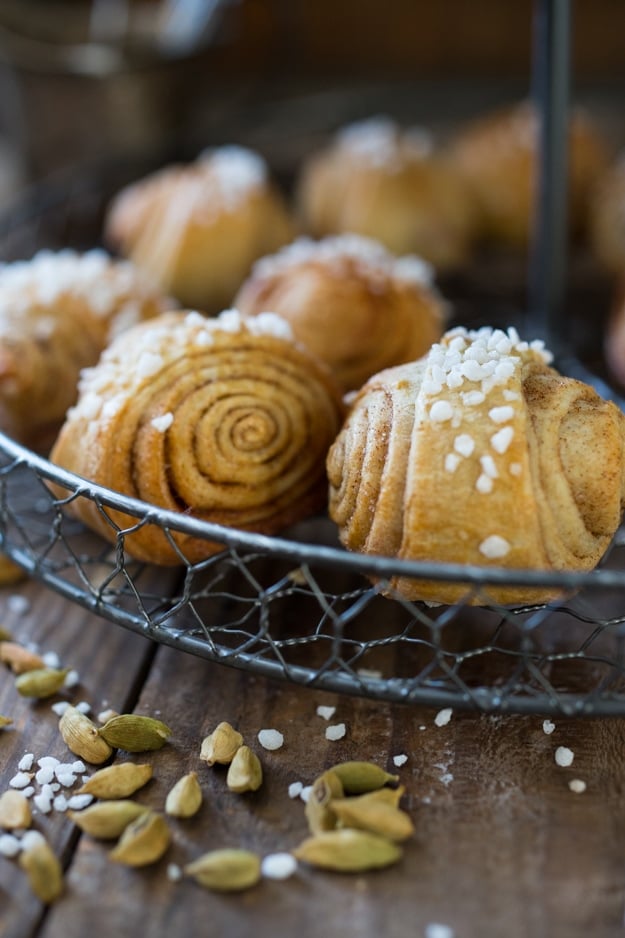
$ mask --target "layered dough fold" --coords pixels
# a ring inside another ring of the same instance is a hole
[[[271,535],[325,505],[327,489],[324,459],[344,417],[340,393],[328,370],[292,339],[287,323],[270,313],[245,321],[237,311],[228,311],[211,321],[196,313],[170,313],[131,331],[109,347],[98,365],[83,376],[79,404],[70,412],[51,455],[52,461],[109,489],[206,521]],[[175,547],[157,526],[147,525],[124,537],[127,552],[140,559],[161,564],[195,563],[224,546],[175,533]],[[88,525],[110,539],[115,537],[115,531],[93,502],[81,498],[72,502],[72,510]],[[122,528],[129,528],[135,520],[110,510],[107,514]]]
[[[448,332],[424,359],[379,373],[362,389],[328,457],[331,515],[339,526],[342,542],[351,550],[412,560],[545,571],[584,571],[593,568],[603,556],[620,522],[624,501],[624,462],[625,418],[614,404],[602,400],[590,386],[557,374],[541,344],[521,342],[515,332],[485,329],[473,333],[460,329]],[[467,584],[395,579],[391,587],[407,598],[449,603],[467,598]],[[506,604],[549,599],[553,592],[494,585],[487,588],[490,600]]]

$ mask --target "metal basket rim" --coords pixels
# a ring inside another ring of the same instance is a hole
[[[17,462],[37,472],[44,478],[73,493],[135,517],[194,537],[218,542],[229,548],[248,550],[290,559],[301,564],[309,563],[346,568],[366,576],[395,577],[475,584],[551,587],[572,591],[582,588],[617,588],[625,586],[625,570],[596,569],[586,572],[551,572],[466,564],[414,561],[382,556],[373,556],[325,545],[311,544],[276,536],[264,535],[193,518],[120,493],[97,484],[58,466],[27,448],[0,431],[0,450]]]

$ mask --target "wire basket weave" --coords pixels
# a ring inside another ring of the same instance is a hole
[[[349,554],[338,546],[335,528],[325,516],[308,520],[276,539],[204,523],[111,492],[64,471],[0,433],[0,543],[5,552],[36,579],[98,615],[155,640],[193,654],[262,675],[329,690],[392,701],[506,712],[598,715],[625,714],[625,556],[618,535],[600,570],[587,574],[552,574],[417,563]],[[28,257],[41,247],[91,248],[98,242],[103,210],[110,194],[138,171],[124,167],[122,176],[116,171],[96,172],[35,191],[0,219],[0,253],[4,260]],[[124,537],[137,526],[156,525],[168,535],[176,530],[223,545],[223,551],[195,565],[180,555],[180,567],[164,572],[130,559],[124,549]],[[465,583],[466,601],[453,606],[434,606],[381,595],[393,576]],[[528,586],[556,586],[565,598],[558,603],[514,609],[495,605],[489,597],[489,586],[501,584]],[[89,498],[111,526],[115,547],[88,532],[65,511],[67,501]],[[112,508],[136,519],[136,525],[120,530],[109,516]],[[62,502],[51,493],[50,481],[71,493]],[[493,309],[481,304],[492,325]]]

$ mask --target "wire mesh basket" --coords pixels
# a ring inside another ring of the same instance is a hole
[[[3,550],[36,579],[98,615],[162,643],[247,671],[304,685],[391,701],[498,711],[555,714],[625,714],[625,544],[617,537],[601,568],[589,574],[552,574],[417,563],[350,554],[339,547],[334,526],[326,517],[315,517],[274,538],[224,528],[166,511],[101,488],[63,470],[0,433],[0,538]],[[108,168],[105,174],[98,170],[36,190],[7,213],[0,227],[0,249],[5,260],[29,256],[40,247],[93,247],[97,241],[105,204],[122,181],[120,168]],[[187,562],[181,553],[179,568],[164,571],[131,560],[124,550],[125,537],[138,526],[158,526],[168,537],[179,531],[222,544],[223,550],[200,563]],[[390,578],[397,575],[466,584],[466,601],[452,606],[434,606],[381,595]],[[512,608],[497,606],[489,597],[490,586],[504,583],[526,586],[556,586],[564,599],[547,605]],[[111,527],[114,547],[86,530],[65,511],[68,500],[91,499]],[[110,515],[116,509],[137,520],[121,530]],[[52,494],[50,481],[70,493],[61,501]]]
[[[200,522],[111,492],[64,471],[0,433],[0,543],[4,552],[39,581],[98,615],[156,641],[248,672],[330,690],[397,702],[470,708],[486,711],[588,715],[625,715],[625,538],[619,532],[600,568],[587,574],[556,574],[410,562],[348,553],[339,547],[335,528],[327,517],[314,517],[273,538]],[[104,211],[113,192],[151,167],[125,164],[81,172],[33,190],[0,219],[0,255],[5,262],[30,256],[39,248],[93,248],[99,241]],[[521,279],[506,272],[499,279],[490,263],[488,282],[493,292],[484,292],[484,280],[477,279],[477,304],[471,304],[471,281],[457,284],[457,319],[464,325],[508,325],[526,299]],[[133,561],[125,551],[125,539],[136,527],[157,526],[175,545],[175,531],[221,544],[223,549],[200,563],[189,562],[178,548],[180,566],[164,571]],[[449,607],[410,602],[394,594],[389,582],[394,576],[463,584],[465,600]],[[503,584],[527,587],[555,587],[561,600],[536,606],[504,607],[492,601],[491,588]],[[111,530],[112,546],[86,530],[66,512],[68,501],[91,500]],[[134,520],[122,530],[113,518],[116,510]],[[577,359],[569,359],[562,370],[584,372]],[[53,495],[50,482],[69,493],[62,501]],[[581,343],[592,352],[593,344],[585,334]]]

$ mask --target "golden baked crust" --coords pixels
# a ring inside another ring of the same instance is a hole
[[[479,207],[482,236],[490,242],[525,249],[531,236],[535,212],[537,167],[538,125],[535,109],[531,103],[524,101],[517,105],[499,110],[469,122],[459,130],[449,149],[450,159],[472,187]],[[569,224],[572,235],[578,235],[586,229],[592,188],[609,162],[609,148],[587,114],[580,108],[571,113],[569,136]]]
[[[270,180],[264,159],[245,148],[232,146],[206,151],[194,163],[169,166],[125,188],[112,200],[105,222],[105,236],[109,244],[147,271],[184,306],[213,314],[230,305],[234,295],[256,259],[275,250],[292,239],[295,229],[283,198]]]
[[[129,263],[114,260],[103,252],[95,250],[82,254],[66,250],[56,253],[42,251],[28,261],[15,262],[0,269],[0,425],[5,432],[37,448],[45,448],[59,429],[67,409],[76,399],[80,369],[94,364],[105,346],[113,336],[133,324],[161,313],[173,305],[148,278]]]
[[[396,259],[380,243],[355,235],[344,235],[321,240],[299,239],[276,254],[257,263],[235,300],[235,306],[248,316],[270,310],[288,320],[296,337],[330,366],[344,390],[357,389],[373,374],[387,367],[421,357],[442,334],[446,315],[445,304],[433,285],[431,267],[415,255]]]
[[[449,331],[424,359],[380,373],[360,391],[344,426],[328,456],[331,516],[339,526],[341,540],[350,550],[414,560],[549,571],[586,571],[598,564],[619,525],[624,501],[624,466],[625,418],[614,404],[602,400],[591,387],[558,374],[549,365],[541,343],[521,343],[514,331],[484,329],[472,334],[461,329]],[[467,599],[467,584],[394,579],[391,587],[406,598],[448,603]],[[491,601],[507,604],[550,599],[553,592],[494,585],[486,588]]]
[[[377,239],[395,254],[417,253],[439,269],[450,269],[464,265],[470,256],[474,239],[476,215],[473,197],[465,182],[440,154],[433,149],[431,139],[422,131],[404,130],[388,118],[375,118],[348,126],[339,131],[327,147],[304,161],[298,182],[296,197],[304,229],[316,237],[351,232]]]
[[[105,487],[191,517],[256,532],[272,534],[326,505],[325,456],[344,415],[340,392],[329,371],[304,348],[294,343],[287,323],[270,313],[247,321],[234,309],[210,320],[197,313],[170,313],[137,327],[107,348],[98,365],[83,375],[79,402],[70,412],[51,454],[51,461]],[[125,548],[136,558],[159,564],[181,564],[183,557],[196,563],[224,546],[177,533],[169,541],[159,528],[148,524],[125,538]],[[87,525],[113,541],[117,534],[93,502],[83,499],[72,502],[70,509]],[[135,520],[111,510],[108,515],[122,528],[133,527]]]

